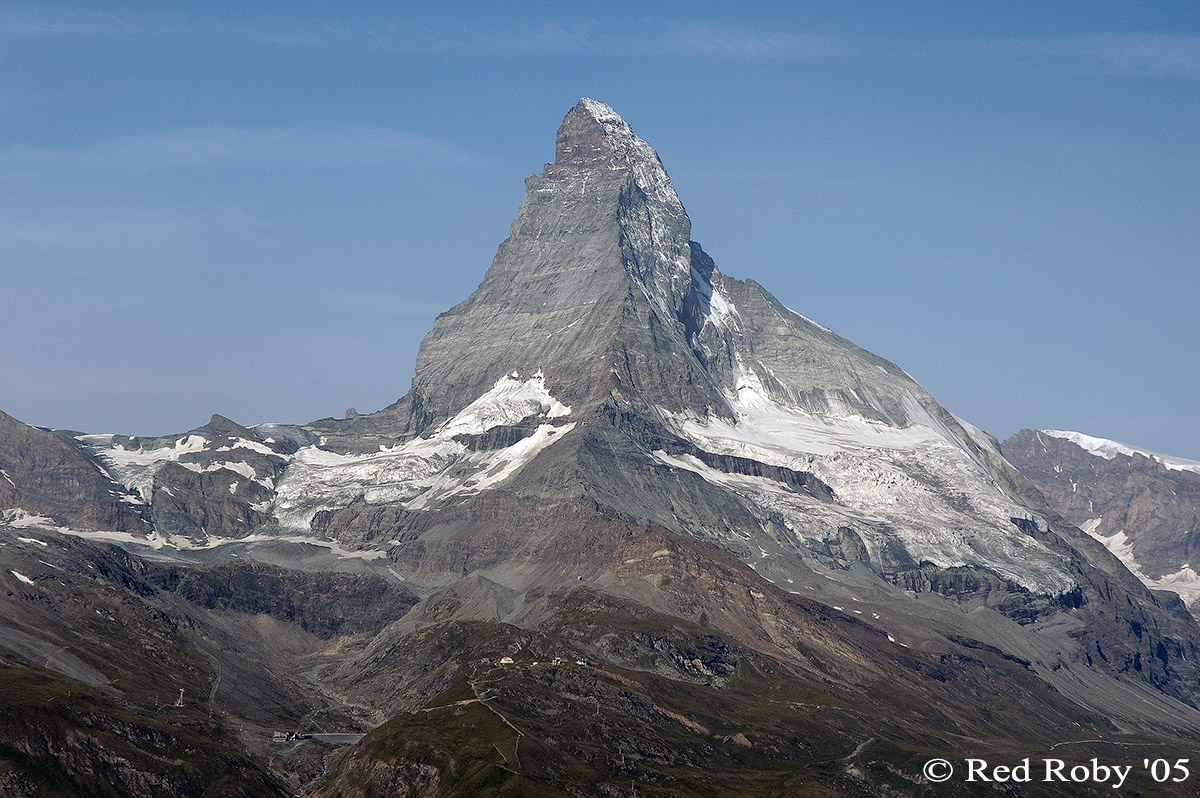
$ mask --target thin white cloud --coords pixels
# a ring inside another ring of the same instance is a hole
[[[458,167],[472,165],[477,160],[450,146],[428,138],[380,126],[339,123],[316,123],[300,127],[248,128],[213,126],[149,136],[125,136],[71,150],[21,146],[0,150],[0,164],[15,166],[108,168],[181,169],[219,165],[298,168],[338,168],[416,164]]]
[[[665,20],[646,17],[616,24],[584,18],[434,26],[407,21],[353,24],[325,20],[277,18],[271,21],[241,22],[211,17],[191,17],[171,12],[129,14],[116,11],[52,10],[28,7],[0,9],[0,37],[170,40],[403,53],[458,55],[629,55],[753,60],[863,58],[889,55],[970,57],[991,56],[1030,58],[1059,63],[1074,69],[1121,74],[1188,77],[1200,76],[1200,36],[1178,33],[1130,32],[1089,33],[1058,37],[1022,39],[993,38],[943,43],[939,46],[896,40],[797,32],[793,30],[702,20]]]
[[[164,201],[157,204],[121,199],[90,201],[85,198],[72,202],[23,206],[19,197],[0,197],[0,249],[10,256],[0,260],[0,275],[6,278],[35,266],[39,275],[31,279],[67,277],[96,266],[147,262],[183,261],[196,258],[213,249],[214,242],[223,241],[239,247],[270,240],[278,233],[277,223],[258,212],[233,201],[209,206],[192,204],[176,206]]]
[[[0,34],[9,36],[32,37],[92,36],[104,37],[144,35],[148,30],[147,24],[109,12],[89,12],[25,8],[8,8],[0,11]]]
[[[1115,73],[1191,77],[1200,75],[1200,36],[1181,34],[1147,33],[1102,33],[1047,40],[1038,43],[1044,55],[1076,60],[1082,66]]]
[[[1025,39],[992,39],[953,43],[943,49],[943,54],[1012,57],[1053,63],[1070,70],[1104,74],[1191,78],[1200,76],[1200,36],[1176,33],[1108,32],[1056,37]]]
[[[594,20],[545,20],[535,23],[524,21],[502,24],[465,26],[449,29],[423,29],[416,35],[418,41],[406,44],[402,38],[396,38],[395,43],[405,49],[442,53],[486,53],[496,55],[559,55],[588,54],[602,52],[613,44],[613,33]]]
[[[593,19],[524,21],[439,28],[421,24],[389,23],[353,25],[316,20],[297,21],[281,19],[269,25],[239,23],[210,18],[186,18],[176,14],[138,15],[91,11],[48,11],[26,8],[0,12],[0,35],[27,37],[169,39],[415,53],[519,55],[624,54],[751,59],[838,57],[862,53],[865,46],[848,38],[756,28],[718,22],[638,19],[621,26],[606,26]]]
[[[11,8],[0,11],[0,35],[31,38],[44,37],[72,38],[219,41],[321,46],[356,44],[368,44],[367,29],[356,31],[348,28],[316,23],[297,25],[282,21],[270,27],[241,24],[212,18],[187,17],[177,13],[163,11],[135,14],[113,10],[104,11],[71,9]]]
[[[665,25],[640,47],[647,54],[720,57],[750,59],[809,58],[836,58],[863,54],[878,49],[865,42],[845,37],[777,31],[757,30],[740,26],[707,22],[673,22]]]
[[[744,60],[842,57],[859,54],[868,49],[866,45],[849,38],[752,28],[735,24],[700,21],[683,21],[642,19],[625,27],[604,27],[594,20],[545,21],[535,24],[523,23],[453,31],[428,35],[427,46],[441,50],[497,53],[588,55],[599,54],[740,59]]]

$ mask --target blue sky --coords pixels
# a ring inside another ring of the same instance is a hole
[[[417,346],[436,315],[467,296],[481,278],[515,214],[526,177],[552,158],[557,123],[581,95],[607,101],[657,148],[693,221],[693,234],[728,275],[760,281],[786,304],[905,368],[954,413],[1003,438],[1023,427],[1072,429],[1200,460],[1200,7],[1195,4],[784,3],[740,9],[725,3],[607,4],[576,13],[564,4],[445,4],[413,13],[394,3],[347,10],[339,4],[176,3],[4,4],[0,17],[0,409],[32,424],[97,432],[163,434],[197,427],[216,411],[243,423],[294,422],[384,407],[407,391]]]

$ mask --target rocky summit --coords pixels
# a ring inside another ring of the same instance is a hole
[[[949,412],[902,370],[783,305],[758,283],[728,277],[692,237],[691,223],[656,152],[607,104],[584,98],[562,119],[552,163],[530,179],[510,231],[474,294],[439,317],[421,345],[410,390],[387,409],[306,424],[244,426],[219,416],[181,435],[147,438],[34,429],[0,413],[1,672],[10,709],[0,727],[0,793],[72,794],[108,788],[118,794],[460,795],[930,795],[926,760],[980,758],[1016,765],[1026,756],[1140,765],[1148,749],[1185,759],[1200,730],[1200,629],[1176,593],[1153,590],[1095,537],[1045,480],[1025,477],[995,439]],[[1180,793],[1139,766],[1125,785],[1144,795]],[[1013,794],[1012,786],[956,781],[945,794]],[[1080,783],[1040,783],[1038,795],[1082,795]]]

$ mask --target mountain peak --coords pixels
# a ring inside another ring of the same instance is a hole
[[[608,105],[588,98],[583,98],[566,114],[558,130],[556,142],[556,164],[581,166],[604,163],[615,160],[620,146],[609,133],[612,123],[606,126],[602,119],[617,120],[632,136],[632,131],[620,116]]]
[[[557,133],[555,166],[594,169],[605,166],[609,169],[631,168],[634,174],[636,184],[648,198],[664,204],[674,215],[687,216],[657,153],[652,146],[634,132],[630,125],[607,103],[583,97],[565,116]]]
[[[634,133],[628,123],[610,106],[605,103],[583,97],[565,116],[559,128],[556,143],[556,163],[562,165],[575,165],[582,166],[624,160],[631,154],[657,162],[659,158],[652,147]]]

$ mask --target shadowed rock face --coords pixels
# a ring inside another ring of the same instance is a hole
[[[564,118],[556,135],[555,165],[582,167],[602,167],[617,161],[619,145],[610,138],[608,132],[586,101],[580,101]]]

